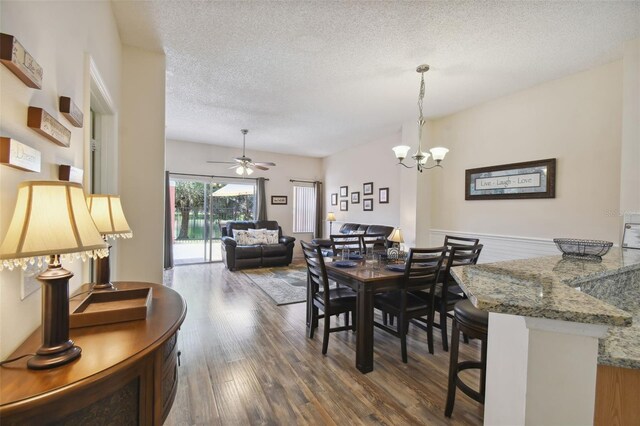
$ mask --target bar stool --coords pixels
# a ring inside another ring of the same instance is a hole
[[[458,388],[471,398],[483,404],[485,397],[486,373],[487,346],[488,324],[488,312],[477,309],[473,305],[467,298],[457,303],[454,308],[454,316],[451,342],[450,363],[447,398],[445,412],[445,417],[451,417],[455,400],[456,388]],[[458,362],[459,340],[459,334],[461,332],[472,338],[476,338],[481,340],[481,357],[480,361],[468,361]],[[460,379],[459,374],[461,371],[473,368],[480,368],[480,387],[479,391],[473,389]]]

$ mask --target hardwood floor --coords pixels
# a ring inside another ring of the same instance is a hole
[[[306,338],[305,303],[278,306],[243,274],[226,270],[221,263],[177,267],[165,274],[165,282],[182,294],[188,305],[187,317],[180,331],[179,348],[182,352],[177,397],[165,425],[330,424],[482,424],[483,407],[458,391],[452,419],[444,418],[449,353],[442,350],[439,333],[435,333],[435,356],[427,353],[426,332],[411,326],[408,342],[409,363],[401,363],[399,339],[375,329],[375,371],[364,375],[355,368],[355,335],[351,332],[331,333],[327,356],[321,355],[322,324],[313,339]],[[461,343],[461,359],[479,359],[479,342],[473,341],[468,345]],[[468,374],[467,378],[476,386],[478,374]]]

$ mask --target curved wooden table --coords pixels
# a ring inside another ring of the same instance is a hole
[[[186,315],[186,303],[176,291],[162,285],[142,282],[116,282],[116,287],[120,289],[152,287],[153,299],[146,319],[70,330],[70,338],[83,349],[81,357],[67,365],[48,370],[30,370],[26,368],[26,358],[0,368],[0,421],[1,425],[54,423],[59,424],[128,424],[161,425],[171,409],[177,388],[177,332]],[[11,357],[35,351],[41,343],[40,328],[15,351]],[[82,300],[81,296],[72,300],[71,311]]]

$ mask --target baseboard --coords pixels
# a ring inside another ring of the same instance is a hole
[[[560,253],[551,239],[511,236],[443,230],[437,229],[430,229],[430,244],[433,246],[438,245],[443,243],[445,235],[479,238],[484,247],[479,259],[479,263],[487,263],[510,260],[530,258],[544,256],[559,255]]]

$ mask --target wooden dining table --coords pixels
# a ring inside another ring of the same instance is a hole
[[[325,258],[326,271],[329,279],[351,288],[357,292],[356,313],[356,368],[363,373],[373,372],[374,324],[374,294],[396,290],[400,288],[404,273],[387,270],[383,264],[379,269],[374,269],[363,260],[354,261],[358,265],[347,268],[335,266],[332,258]],[[307,328],[310,332],[311,322],[310,315],[311,299],[311,291],[307,291]]]

